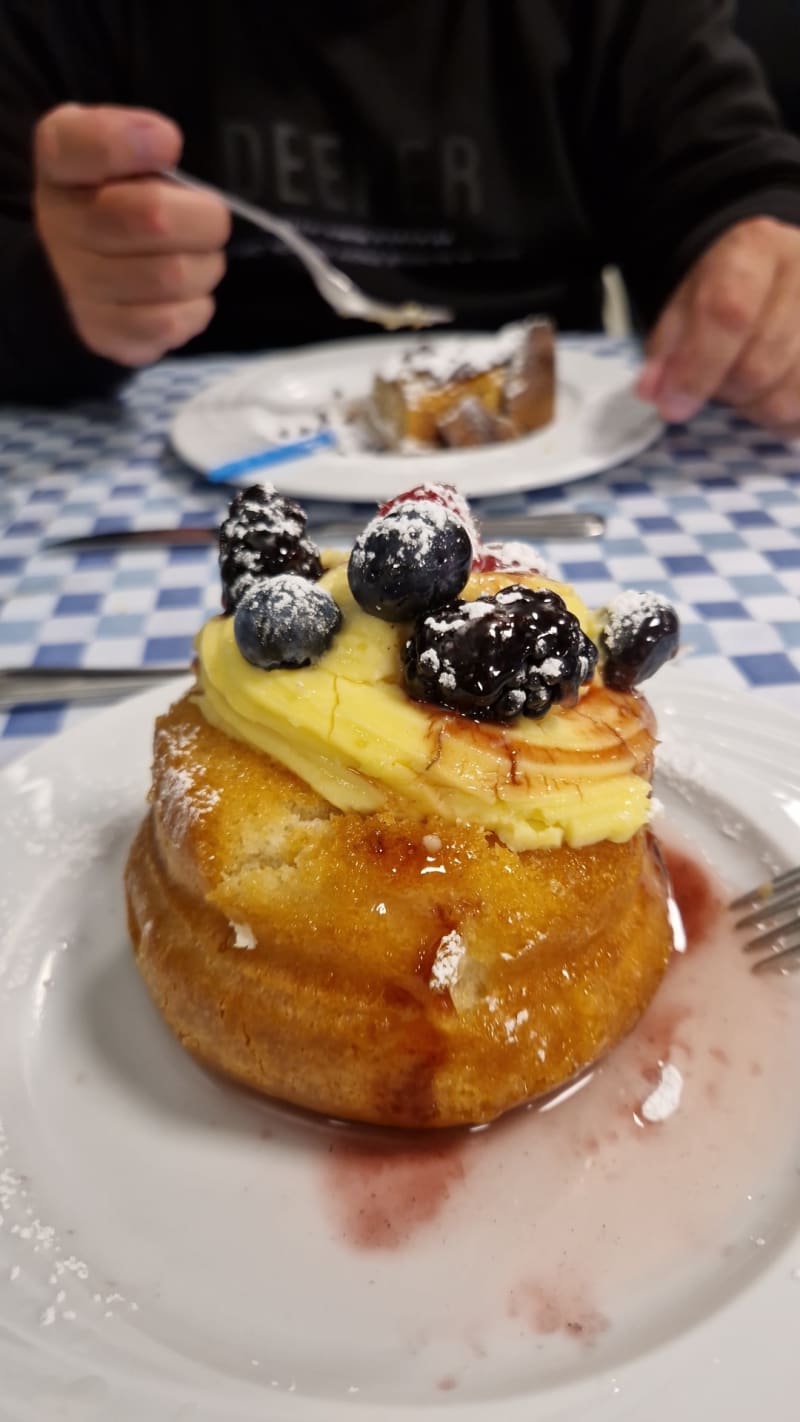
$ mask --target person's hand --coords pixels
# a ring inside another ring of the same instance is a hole
[[[721,399],[753,420],[787,435],[800,434],[800,230],[771,219],[759,218],[736,224],[712,245],[697,262],[668,303],[654,329],[647,346],[647,360],[636,387],[640,397],[653,403],[666,421],[684,422],[692,417],[710,397]]]
[[[34,213],[38,232],[63,292],[73,323],[84,343],[91,351],[127,366],[141,366],[186,343],[206,327],[214,311],[212,293],[225,271],[224,246],[231,230],[227,208],[213,196],[191,192],[151,175],[177,162],[183,145],[179,129],[169,120],[152,112],[107,106],[85,107],[71,104],[58,107],[43,117],[36,129]]]

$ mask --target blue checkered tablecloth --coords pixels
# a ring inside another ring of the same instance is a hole
[[[226,497],[183,466],[169,450],[167,431],[175,411],[189,396],[234,368],[233,359],[169,361],[134,378],[117,400],[56,411],[0,409],[0,667],[56,666],[187,666],[196,627],[220,605],[214,548],[56,554],[43,551],[45,541],[115,528],[218,522]],[[609,519],[605,541],[548,544],[547,555],[590,604],[600,605],[623,586],[656,588],[675,601],[682,619],[686,652],[702,675],[726,687],[750,687],[800,710],[800,452],[717,407],[710,407],[687,427],[668,431],[654,447],[621,468],[565,487],[493,500],[493,511],[509,513],[525,508],[598,510]],[[5,760],[95,709],[55,702],[0,711],[0,760]],[[336,505],[331,512],[367,515],[367,507]]]

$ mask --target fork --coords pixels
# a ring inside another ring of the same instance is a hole
[[[746,953],[767,953],[753,964],[753,972],[779,971],[784,972],[800,969],[800,866],[778,875],[735,899],[729,906],[732,911],[746,910],[735,925],[738,930],[753,930],[753,934],[743,946]]]
[[[308,272],[322,297],[341,317],[366,320],[391,330],[407,327],[418,329],[451,321],[454,314],[446,308],[424,306],[416,302],[406,302],[396,306],[369,298],[344,272],[334,266],[317,246],[302,235],[294,224],[278,217],[257,206],[224,191],[177,168],[161,169],[160,176],[191,190],[212,195],[221,199],[232,213],[276,237],[298,257]]]

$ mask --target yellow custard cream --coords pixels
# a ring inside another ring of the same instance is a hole
[[[421,818],[431,813],[485,827],[516,852],[567,844],[578,848],[601,840],[626,841],[647,822],[649,813],[649,772],[654,743],[652,717],[637,693],[616,693],[594,681],[573,708],[554,707],[540,721],[521,717],[509,725],[483,723],[412,701],[403,687],[401,652],[408,628],[384,622],[360,610],[349,590],[344,564],[327,570],[320,581],[341,608],[344,623],[329,649],[314,667],[264,671],[247,662],[236,647],[232,617],[212,619],[201,631],[197,639],[199,704],[210,723],[272,756],[340,810],[366,813],[384,808]],[[593,616],[569,587],[530,574],[498,572],[473,574],[462,596],[468,600],[513,584],[556,588],[589,635],[597,637]]]

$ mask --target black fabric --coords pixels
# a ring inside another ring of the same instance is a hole
[[[185,168],[295,218],[364,288],[388,299],[414,297],[453,305],[462,327],[488,328],[533,311],[549,312],[563,328],[596,328],[600,314],[600,270],[608,261],[621,265],[643,322],[649,322],[695,256],[730,223],[761,212],[800,224],[800,145],[781,129],[751,54],[733,34],[726,0],[317,0],[14,0],[0,0],[0,398],[53,398],[110,389],[122,372],[82,350],[71,329],[30,225],[30,140],[37,116],[61,100],[151,105],[175,118],[186,133]],[[294,259],[252,229],[236,228],[216,318],[192,349],[255,349],[358,333],[328,312]]]
[[[736,27],[739,34],[754,50],[763,68],[785,123],[796,134],[800,134],[800,0],[736,0]]]

